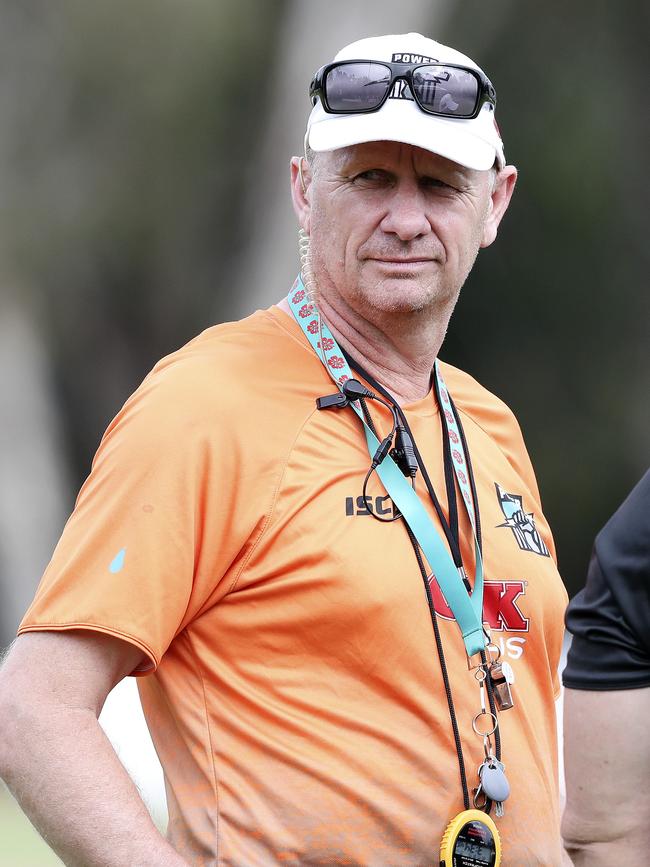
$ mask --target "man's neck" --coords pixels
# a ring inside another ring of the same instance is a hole
[[[387,389],[400,405],[406,405],[426,396],[430,389],[431,372],[444,338],[453,306],[435,316],[419,313],[375,315],[372,322],[356,313],[345,304],[333,304],[322,295],[318,301],[319,312],[338,343],[363,369]],[[284,298],[279,306],[292,317],[291,309]]]

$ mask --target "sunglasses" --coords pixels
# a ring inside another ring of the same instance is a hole
[[[421,110],[430,115],[467,119],[476,118],[485,103],[496,106],[496,92],[490,81],[481,71],[460,65],[439,63],[411,64],[364,60],[347,60],[327,64],[317,71],[310,85],[309,94],[313,105],[319,97],[325,111],[333,114],[367,113],[379,110],[389,96],[395,83],[402,80],[408,84],[412,95]]]

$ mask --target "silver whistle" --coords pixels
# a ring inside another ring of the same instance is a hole
[[[510,684],[505,674],[501,663],[495,662],[490,666],[489,673],[494,697],[498,709],[502,711],[512,708],[514,705]]]

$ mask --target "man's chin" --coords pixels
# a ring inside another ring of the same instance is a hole
[[[360,292],[370,306],[380,311],[405,314],[419,312],[437,304],[441,299],[441,289],[429,274],[427,279],[420,273],[385,277],[377,282],[366,291]]]

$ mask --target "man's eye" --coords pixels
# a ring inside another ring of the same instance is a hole
[[[427,188],[431,188],[452,189],[450,185],[438,178],[430,177],[425,176],[420,179],[420,183],[422,187]]]
[[[360,173],[354,177],[354,182],[381,183],[386,183],[390,181],[390,175],[383,170],[371,169]]]

